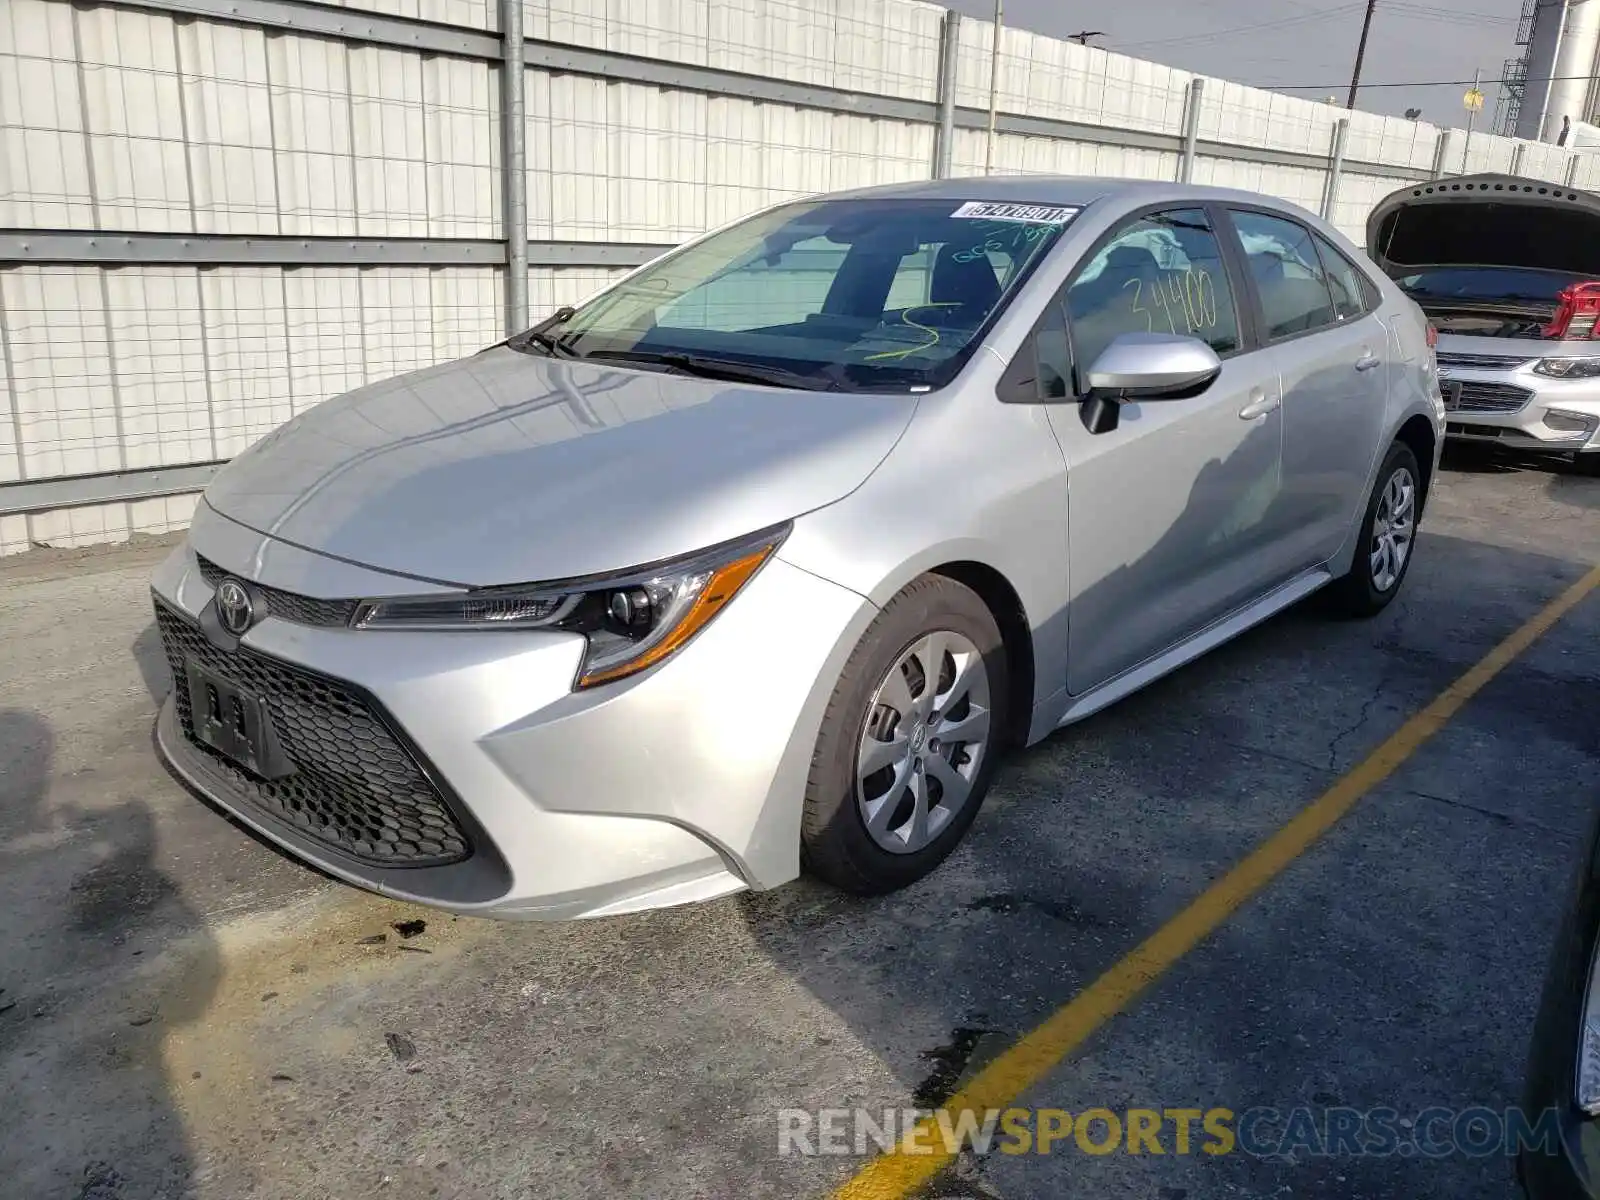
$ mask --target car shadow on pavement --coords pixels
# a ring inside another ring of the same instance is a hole
[[[181,1082],[169,1078],[163,1051],[168,1036],[199,1018],[215,988],[220,965],[214,943],[174,882],[155,865],[158,831],[149,805],[88,767],[59,777],[53,766],[56,738],[49,722],[33,711],[0,708],[0,905],[8,915],[0,924],[0,1093],[7,1097],[0,1127],[0,1193],[22,1197],[64,1197],[68,1200],[148,1200],[192,1196],[198,1168],[177,1097]]]
[[[159,707],[174,684],[157,625],[152,619],[140,632],[131,645],[130,651],[150,699]]]
[[[1600,455],[1585,455],[1582,467],[1570,455],[1529,451],[1503,447],[1468,443],[1446,445],[1441,464],[1442,469],[1463,474],[1488,474],[1503,475],[1526,473],[1543,475],[1548,478],[1551,498],[1590,508],[1600,507],[1600,460]]]

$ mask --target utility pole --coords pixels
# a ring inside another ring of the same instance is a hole
[[[1347,104],[1347,109],[1354,109],[1358,91],[1361,72],[1370,29],[1373,18],[1377,0],[1367,0],[1365,14],[1355,59]]]
[[[998,74],[1003,24],[1003,0],[995,0],[992,33],[991,74],[989,96],[989,105],[986,144],[985,175],[992,174],[995,148],[997,108]]]
[[[1481,78],[1481,69],[1475,69],[1474,81],[1471,89],[1464,96],[1464,106],[1467,112],[1467,119],[1463,149],[1461,174],[1466,174],[1468,169],[1468,158],[1475,117],[1482,107],[1483,97],[1480,86]]]

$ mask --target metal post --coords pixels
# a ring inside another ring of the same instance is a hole
[[[1324,192],[1324,196],[1321,215],[1325,220],[1332,220],[1343,170],[1349,126],[1349,118],[1341,118],[1336,121],[1333,134],[1331,161]]]
[[[946,10],[941,24],[939,77],[937,83],[938,123],[935,134],[933,177],[939,179],[950,177],[953,152],[955,104],[956,100],[961,15],[953,10]]]
[[[1567,187],[1573,187],[1580,161],[1580,155],[1573,153],[1569,158],[1564,180]]]
[[[1513,150],[1509,171],[1511,176],[1520,176],[1527,146],[1524,142],[1518,141]]]
[[[1438,136],[1434,158],[1430,174],[1435,179],[1443,177],[1445,170],[1451,133],[1451,129],[1442,129]]]
[[[991,64],[985,162],[985,175],[992,174],[995,148],[997,110],[998,76],[1003,28],[1003,0],[995,0],[992,33]]]
[[[1182,148],[1179,170],[1179,182],[1191,183],[1196,153],[1203,83],[1203,78],[1197,76],[1191,79],[1186,99]]]
[[[1460,174],[1465,175],[1468,171],[1468,159],[1474,122],[1477,109],[1468,106],[1467,111],[1467,121],[1462,156],[1462,165]],[[1478,94],[1481,80],[1481,70],[1475,70],[1474,80],[1471,94]],[[1479,101],[1481,105],[1481,96]]]
[[[501,127],[503,191],[503,223],[506,245],[505,323],[508,336],[528,328],[528,262],[527,243],[524,44],[522,0],[500,0],[499,9],[503,41]]]

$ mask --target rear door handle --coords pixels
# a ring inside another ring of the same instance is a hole
[[[1281,394],[1277,393],[1268,394],[1258,387],[1250,392],[1250,400],[1239,412],[1240,419],[1251,420],[1263,416],[1277,409],[1281,402]]]
[[[1381,362],[1379,357],[1369,352],[1364,354],[1355,364],[1355,369],[1359,372],[1367,371],[1375,368],[1379,366]]]

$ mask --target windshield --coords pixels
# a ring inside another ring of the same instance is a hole
[[[531,345],[580,357],[657,364],[669,369],[799,387],[863,390],[924,390],[952,379],[977,344],[978,336],[1079,210],[1075,207],[927,199],[837,199],[794,203],[754,217],[651,265],[582,307]]]
[[[1556,303],[1560,291],[1589,277],[1577,272],[1486,266],[1437,268],[1404,275],[1397,279],[1399,286],[1411,296],[1432,299],[1458,299],[1485,302],[1506,302],[1529,301]]]

